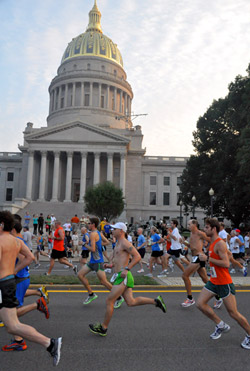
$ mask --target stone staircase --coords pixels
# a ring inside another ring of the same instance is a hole
[[[76,213],[79,218],[83,215],[87,215],[84,211],[84,203],[73,203],[75,202],[68,203],[60,202],[56,203],[48,202],[42,202],[32,201],[24,208],[17,213],[23,218],[27,210],[31,217],[31,221],[30,225],[32,225],[32,218],[33,214],[38,214],[43,213],[45,220],[48,215],[54,214],[57,220],[60,220],[63,224],[67,220],[72,218]]]

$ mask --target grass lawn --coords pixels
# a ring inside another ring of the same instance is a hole
[[[74,275],[70,276],[52,275],[48,276],[42,275],[31,275],[30,278],[30,283],[33,284],[42,284],[46,285],[53,284],[66,285],[70,285],[81,284],[78,278]],[[136,276],[134,277],[135,285],[158,285],[158,282],[156,281],[152,278],[143,276]],[[96,276],[89,274],[87,277],[90,284],[91,285],[100,285],[100,283]],[[107,275],[108,281],[111,277],[111,275]]]

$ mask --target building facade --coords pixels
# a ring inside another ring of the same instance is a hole
[[[89,13],[89,23],[85,32],[72,39],[65,51],[56,75],[49,87],[50,101],[46,127],[34,128],[32,123],[27,123],[24,133],[24,140],[17,153],[0,153],[1,180],[0,193],[0,203],[2,208],[12,205],[24,206],[31,202],[49,202],[55,205],[63,203],[83,203],[83,198],[87,188],[107,180],[112,182],[123,190],[126,203],[125,219],[129,222],[142,220],[178,217],[180,213],[178,202],[180,176],[185,166],[187,158],[146,156],[142,144],[143,136],[141,126],[133,126],[131,115],[133,92],[126,75],[121,54],[116,44],[101,31],[101,14],[95,1],[93,8]]]

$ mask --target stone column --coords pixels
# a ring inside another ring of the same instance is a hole
[[[68,84],[65,84],[65,93],[64,104],[64,108],[68,107],[67,106],[68,100]]]
[[[107,85],[106,98],[106,108],[109,109],[109,99],[110,89],[109,85]]]
[[[122,113],[122,100],[123,96],[123,92],[121,89],[120,94],[120,108],[119,112]]]
[[[86,182],[87,164],[87,152],[81,152],[81,165],[80,182],[80,190],[79,203],[83,203],[84,201],[83,197],[84,197],[86,189]]]
[[[76,106],[75,105],[75,101],[76,87],[76,83],[73,83],[72,98],[72,107]]]
[[[62,86],[59,87],[58,102],[58,109],[61,109],[61,100]]]
[[[82,82],[81,85],[81,107],[85,106],[84,105],[84,82]]]
[[[128,96],[126,92],[125,97],[124,110],[124,114],[127,115],[128,114],[128,110],[127,106],[128,102],[128,98],[127,100]]]
[[[118,88],[114,87],[114,111],[118,110],[117,109],[117,89]]]
[[[99,83],[99,93],[98,102],[99,102],[98,106],[100,109],[101,105],[101,91],[102,85],[103,84]]]
[[[64,202],[71,202],[71,196],[72,178],[72,172],[73,156],[73,152],[67,152],[67,161],[66,178],[66,183],[65,198]]]
[[[107,155],[108,159],[107,168],[107,181],[109,181],[113,182],[113,153],[108,153]]]
[[[94,153],[94,177],[93,184],[95,185],[99,183],[100,181],[100,153]]]
[[[93,104],[93,84],[94,83],[90,82],[90,90],[89,105],[92,106]]]
[[[28,154],[28,164],[27,179],[26,194],[26,198],[30,200],[32,200],[32,193],[33,179],[34,161],[34,151],[29,151]]]
[[[60,153],[59,151],[55,151],[54,154],[54,163],[53,176],[53,180],[52,197],[51,202],[58,202],[58,194],[59,176],[59,169]]]
[[[126,161],[125,154],[121,154],[120,165],[120,188],[122,189],[123,193],[124,197],[125,196],[125,192],[126,176]]]
[[[50,95],[50,101],[49,114],[51,114],[53,107],[53,93],[51,90]]]
[[[41,162],[40,175],[39,192],[39,197],[38,201],[45,201],[45,193],[46,175],[47,155],[47,151],[41,151]]]

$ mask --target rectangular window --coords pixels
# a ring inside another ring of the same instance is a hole
[[[169,186],[170,184],[170,177],[168,176],[164,176],[163,179],[163,185],[165,186]]]
[[[11,188],[7,188],[6,191],[6,201],[12,201],[13,189]]]
[[[85,94],[84,101],[84,106],[89,106],[89,96],[90,98],[89,94]]]
[[[150,176],[150,185],[156,185],[156,176]]]
[[[170,218],[169,216],[163,216],[163,221],[168,222],[169,222]]]
[[[178,186],[182,184],[182,180],[181,177],[177,177],[177,184]]]
[[[156,216],[151,216],[150,215],[149,220],[156,220]]]
[[[8,172],[7,175],[7,181],[14,181],[14,173],[12,172]]]
[[[170,194],[166,192],[164,192],[163,195],[163,204],[164,206],[168,206],[169,204]]]
[[[156,192],[150,192],[150,205],[156,205]]]

